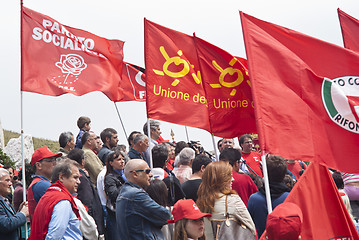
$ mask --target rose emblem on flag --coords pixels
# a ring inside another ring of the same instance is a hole
[[[56,66],[61,69],[62,72],[67,74],[66,78],[64,81],[65,84],[69,75],[71,74],[76,76],[81,74],[82,71],[87,68],[87,64],[85,63],[83,58],[79,55],[75,54],[69,54],[65,55],[61,55],[60,61],[55,63]]]

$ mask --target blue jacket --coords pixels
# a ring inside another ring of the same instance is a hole
[[[261,193],[262,192],[258,192],[253,194],[249,197],[247,208],[255,224],[257,230],[258,236],[259,237],[262,235],[266,227],[266,226],[268,211],[266,200],[266,196]],[[272,200],[272,207],[273,209],[280,204],[283,203],[287,196],[288,196],[289,192],[285,192],[278,197],[279,198],[273,199]]]
[[[139,152],[132,148],[130,148],[130,151],[128,153],[128,157],[131,159],[143,159],[150,167],[150,164],[146,157],[145,156],[145,155]]]
[[[4,201],[2,197],[0,197],[0,239],[3,240],[15,240],[19,239],[18,232],[18,228],[26,223],[26,215],[20,212],[14,214],[14,211],[13,207],[12,210],[9,205]]]
[[[79,133],[76,138],[76,142],[75,147],[76,148],[82,149],[82,145],[81,140],[82,136],[85,132],[85,130],[81,129],[80,129]]]
[[[170,212],[166,208],[161,206],[154,201],[150,197],[141,187],[134,183],[130,182],[126,182],[123,186],[117,199],[116,204],[116,212],[117,226],[119,230],[119,239],[128,239],[135,240],[139,239],[143,240],[160,239],[165,239],[161,231],[161,227],[167,223],[171,216]]]

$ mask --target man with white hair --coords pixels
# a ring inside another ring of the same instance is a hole
[[[183,149],[182,149],[180,153],[179,154],[179,162],[180,166],[177,168],[173,170],[173,172],[179,180],[181,184],[182,184],[190,178],[192,174],[192,162],[195,157],[195,152],[192,148],[187,147]]]
[[[23,203],[20,207],[20,211],[16,213],[16,212],[6,197],[11,192],[11,188],[12,184],[9,172],[6,169],[0,168],[0,231],[2,240],[15,240],[19,239],[18,232],[18,228],[26,223],[26,219],[29,215],[27,202]]]
[[[116,202],[116,212],[117,226],[119,230],[119,239],[141,239],[145,240],[158,239],[165,239],[161,231],[162,226],[165,225],[171,216],[170,211],[156,203],[148,194],[144,189],[149,186],[152,175],[151,170],[146,162],[141,159],[132,159],[125,166],[124,171],[127,182],[123,185]]]

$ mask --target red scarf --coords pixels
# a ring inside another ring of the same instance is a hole
[[[32,219],[32,223],[31,234],[28,240],[36,240],[45,239],[48,230],[48,226],[51,219],[53,210],[55,206],[59,201],[64,200],[68,200],[71,204],[72,209],[77,217],[80,219],[79,211],[76,205],[72,195],[70,193],[60,181],[58,181],[51,185],[46,192],[41,198],[37,205]]]

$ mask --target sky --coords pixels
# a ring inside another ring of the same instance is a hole
[[[359,19],[359,2],[355,0],[304,0],[300,1],[268,0],[264,1],[254,0],[225,0],[219,1],[205,0],[183,0],[179,1],[151,0],[133,0],[129,1],[107,0],[98,1],[90,0],[23,0],[24,6],[49,16],[63,24],[68,26],[85,30],[105,38],[125,41],[124,52],[124,60],[144,68],[144,18],[164,26],[190,35],[195,32],[197,36],[227,51],[233,55],[246,58],[239,13],[241,11],[260,19],[289,28],[337,45],[343,46],[337,11],[338,8]],[[115,106],[105,95],[99,92],[93,92],[79,97],[70,94],[54,97],[20,91],[20,1],[6,0],[1,3],[0,16],[0,69],[1,73],[0,86],[0,119],[3,129],[21,132],[21,118],[24,133],[34,136],[53,140],[57,140],[61,132],[70,131],[77,135],[79,130],[75,124],[79,116],[89,116],[92,121],[92,130],[99,135],[102,130],[108,127],[114,128],[118,131],[120,143],[127,143]],[[127,134],[135,130],[141,130],[147,119],[146,114],[145,103],[137,102],[118,102],[117,106]],[[185,127],[167,122],[161,122],[162,138],[172,140],[170,133],[172,128],[175,141],[187,141]],[[208,152],[214,149],[211,136],[207,131],[188,127],[188,135],[190,140],[199,140]],[[215,142],[220,138],[215,137]]]

